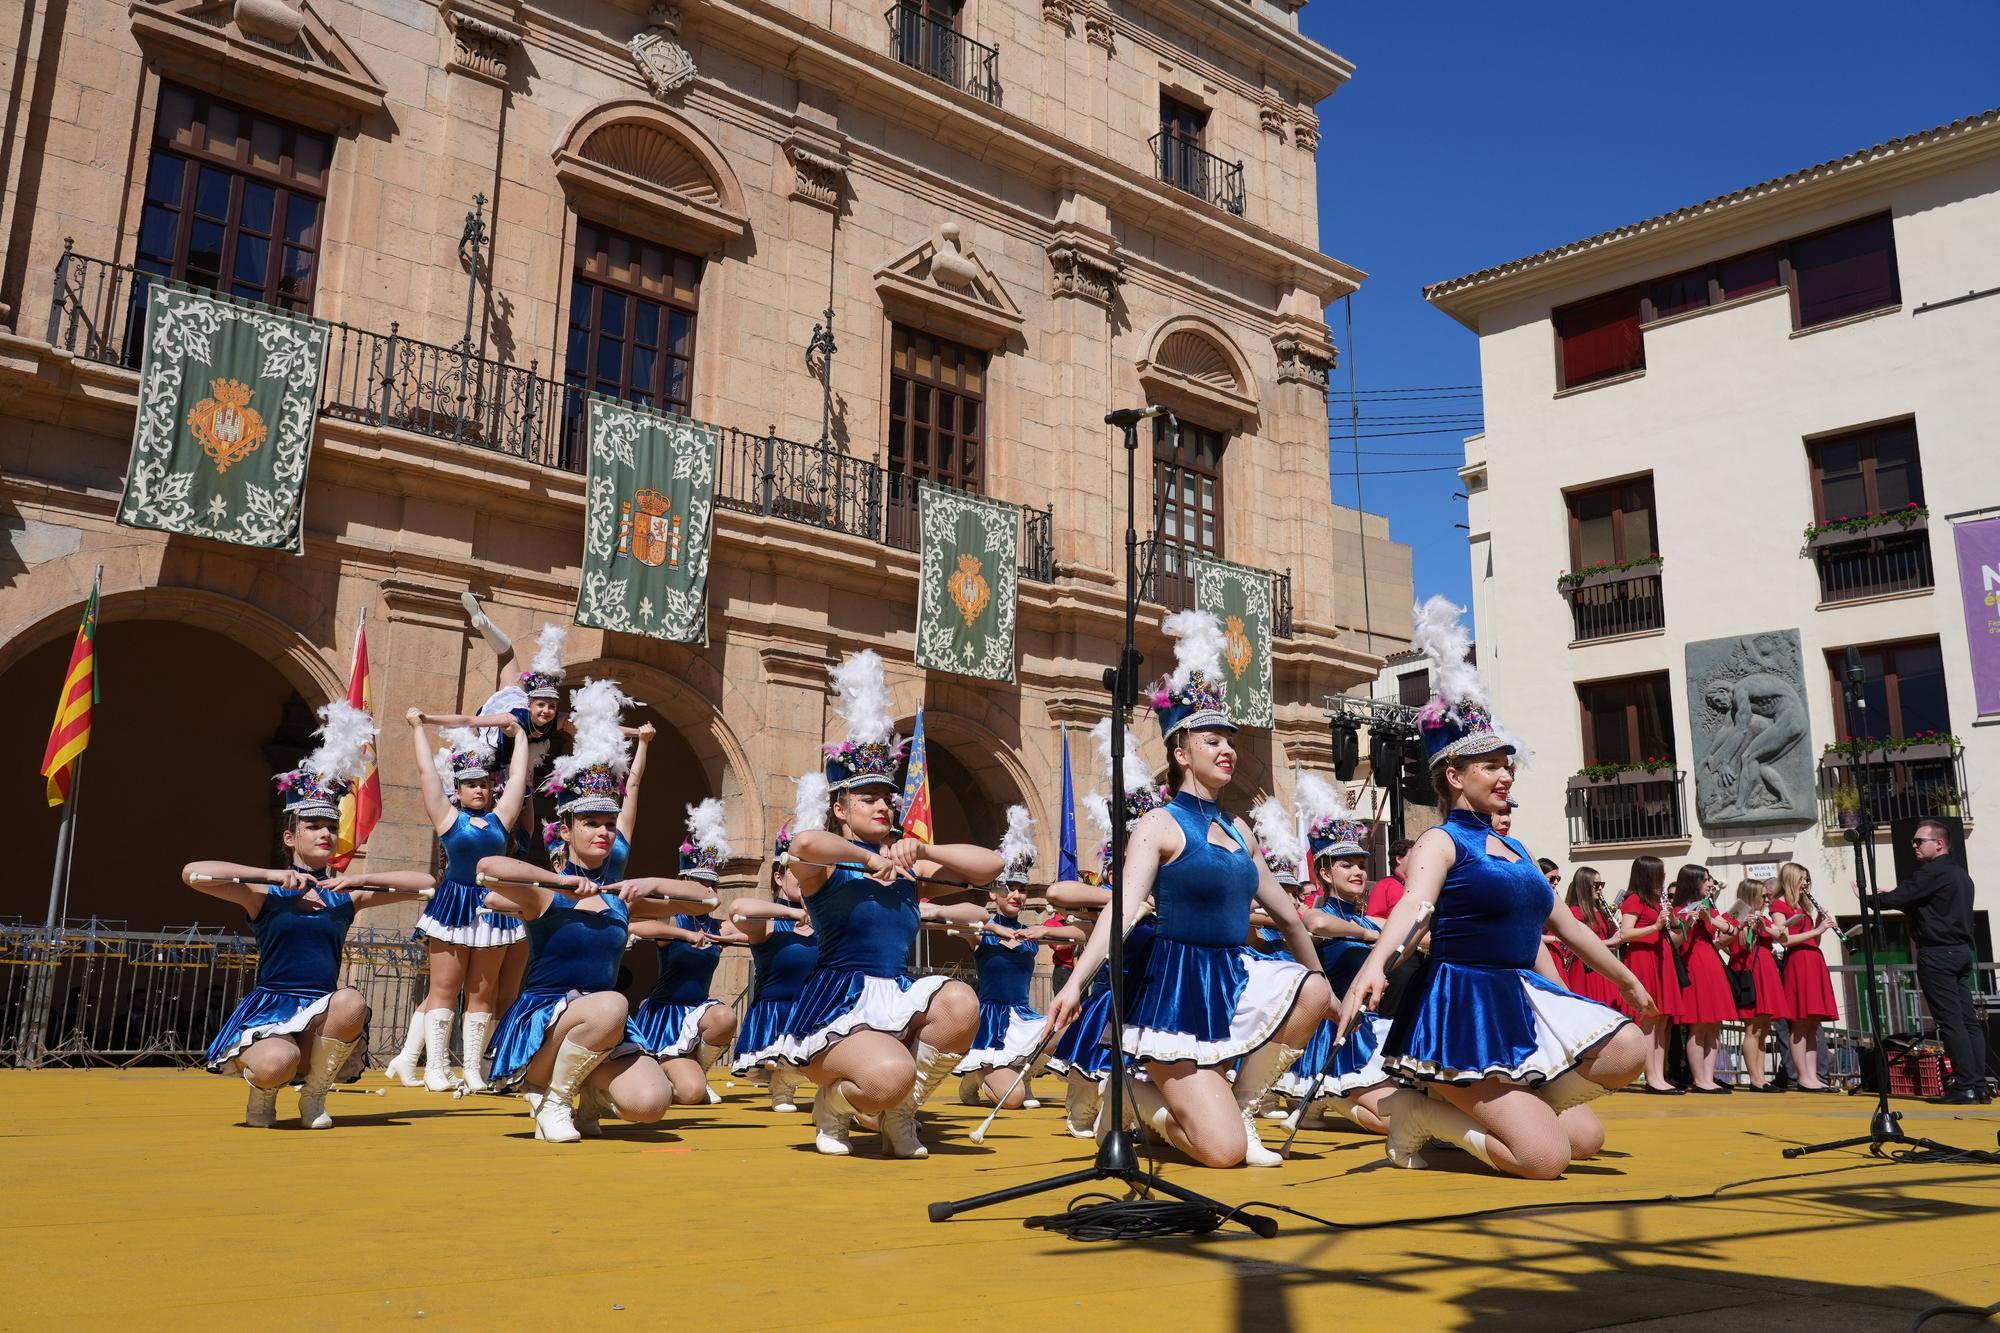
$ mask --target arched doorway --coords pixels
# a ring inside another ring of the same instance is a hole
[[[1035,792],[1024,790],[1021,765],[1017,756],[977,723],[955,713],[926,710],[925,727],[935,839],[997,848],[1005,827],[1006,809],[1013,804],[1025,804],[1039,822],[1047,806]],[[969,979],[973,973],[971,947],[962,937],[927,931],[919,944],[918,966],[931,970],[950,970]],[[1036,834],[1045,858],[1035,877],[1045,883],[1052,869],[1057,830],[1037,827]],[[976,890],[938,895],[940,901],[985,903],[986,895]],[[899,733],[909,736],[915,725],[914,716],[899,723]]]
[[[144,932],[194,923],[240,927],[240,913],[181,886],[178,870],[189,860],[212,858],[259,864],[278,864],[280,805],[271,777],[296,764],[312,745],[317,700],[309,700],[262,654],[229,635],[180,620],[112,619],[110,600],[96,640],[101,689],[79,791],[68,917],[96,917]],[[24,653],[0,675],[0,691],[17,723],[0,736],[0,800],[16,822],[17,872],[0,891],[0,916],[42,922],[62,810],[48,806],[40,770],[48,717],[66,671],[72,639],[66,632]]]

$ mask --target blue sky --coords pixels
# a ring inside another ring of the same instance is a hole
[[[2000,4],[1955,0],[1908,8],[1850,3],[1685,3],[1674,6],[1446,0],[1311,1],[1301,15],[1305,33],[1356,64],[1354,80],[1319,108],[1321,248],[1371,274],[1354,301],[1351,343],[1338,304],[1328,316],[1364,397],[1362,498],[1367,509],[1390,516],[1392,537],[1413,547],[1416,591],[1470,602],[1459,480],[1448,469],[1462,459],[1459,413],[1479,408],[1478,397],[1394,397],[1385,391],[1478,384],[1476,338],[1423,301],[1420,288],[2000,104]],[[1332,497],[1343,505],[1356,500],[1344,367],[1334,373]]]

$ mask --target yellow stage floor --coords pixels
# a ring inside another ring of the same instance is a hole
[[[1524,1328],[1543,1333],[1645,1322],[1648,1329],[1904,1329],[1925,1306],[2000,1302],[2000,1168],[1890,1164],[1851,1151],[1788,1163],[1779,1148],[1866,1129],[1868,1102],[1835,1096],[1610,1099],[1608,1156],[1550,1184],[1501,1180],[1444,1151],[1442,1170],[1390,1170],[1375,1139],[1328,1131],[1301,1135],[1302,1156],[1284,1170],[1211,1172],[1170,1164],[1171,1177],[1230,1201],[1265,1198],[1364,1230],[1287,1219],[1274,1241],[1233,1230],[1207,1239],[1085,1245],[1021,1227],[1019,1218],[1061,1208],[1056,1197],[930,1225],[924,1205],[1079,1165],[1090,1147],[1061,1135],[1056,1108],[1004,1116],[983,1149],[967,1143],[976,1113],[951,1104],[927,1116],[934,1155],[921,1163],[877,1160],[871,1135],[849,1160],[813,1154],[805,1115],[776,1118],[747,1084],[651,1130],[615,1125],[606,1140],[559,1147],[533,1142],[518,1101],[443,1098],[404,1088],[334,1098],[334,1131],[242,1128],[242,1086],[202,1074],[161,1071],[0,1072],[0,1175],[6,1201],[0,1253],[0,1322],[11,1328],[343,1328],[421,1319],[427,1328],[1020,1328],[1294,1329]],[[1969,1147],[1993,1147],[2000,1117],[1907,1105],[1905,1128]],[[1459,1221],[1423,1219],[1509,1205],[1530,1210]],[[1926,1333],[1954,1333],[1970,1324],[1938,1319]]]

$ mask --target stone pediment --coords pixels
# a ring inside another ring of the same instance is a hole
[[[1173,408],[1177,414],[1210,424],[1246,428],[1253,427],[1259,415],[1255,377],[1248,362],[1226,333],[1205,318],[1181,315],[1158,326],[1148,340],[1149,352],[1135,367],[1152,400]]]
[[[945,222],[930,239],[875,272],[874,281],[885,308],[898,322],[991,351],[1012,342],[1021,335],[1025,319],[1006,289],[981,258],[960,244],[961,231],[957,223]]]
[[[702,133],[679,116],[650,102],[622,101],[600,107],[578,120],[553,153],[557,176],[579,210],[596,221],[688,251],[715,254],[749,230],[741,186],[722,154]]]
[[[386,91],[358,55],[307,0],[291,5],[272,0],[135,0],[129,8],[133,32],[150,65],[165,77],[322,130],[352,130],[365,116],[385,108]]]

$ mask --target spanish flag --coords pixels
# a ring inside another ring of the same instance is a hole
[[[367,767],[363,776],[339,802],[340,817],[335,853],[330,865],[337,870],[345,870],[355,854],[366,842],[380,818],[381,792],[374,742],[370,741],[366,749]],[[349,704],[372,715],[370,671],[365,634],[365,610],[357,627],[347,698]]]
[[[41,771],[46,779],[49,806],[59,806],[68,799],[80,759],[90,740],[93,707],[98,696],[94,651],[94,640],[98,619],[99,587],[94,578],[92,594],[86,603],[60,695]]]

